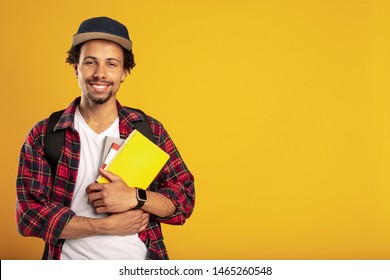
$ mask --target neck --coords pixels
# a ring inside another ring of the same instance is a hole
[[[118,112],[115,97],[103,104],[95,104],[86,100],[82,96],[79,108],[79,110],[83,118],[90,128],[96,132],[96,133],[100,133],[106,129],[116,120],[118,116]]]

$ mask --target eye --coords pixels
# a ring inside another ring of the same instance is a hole
[[[95,61],[91,60],[88,60],[84,61],[84,64],[87,65],[92,65],[96,64]]]

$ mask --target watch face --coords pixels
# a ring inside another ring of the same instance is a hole
[[[144,200],[145,202],[146,198],[146,191],[141,189],[138,189],[137,191],[137,195],[139,200]]]

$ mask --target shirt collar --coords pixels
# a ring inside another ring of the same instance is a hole
[[[120,131],[121,135],[125,135],[130,133],[133,129],[133,123],[139,121],[143,121],[144,119],[142,115],[136,111],[131,109],[132,108],[124,107],[116,100],[118,110],[119,120]],[[65,110],[54,128],[54,131],[69,128],[74,126],[74,118],[77,106],[80,104],[81,97],[77,97]]]

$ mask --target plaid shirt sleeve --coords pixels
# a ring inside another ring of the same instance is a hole
[[[184,224],[185,220],[190,217],[193,211],[195,200],[194,177],[188,169],[179,153],[177,148],[165,129],[161,123],[150,117],[149,118],[153,134],[158,136],[158,146],[170,155],[170,157],[166,165],[165,165],[157,178],[158,183],[158,187],[156,191],[162,194],[170,199],[176,207],[176,211],[172,216],[164,218],[155,217],[158,221],[169,224],[174,224],[179,225]]]
[[[47,120],[44,120],[32,128],[21,148],[16,186],[17,195],[16,218],[19,233],[25,236],[32,236],[41,238],[46,242],[54,244],[58,241],[63,228],[75,213],[68,208],[59,203],[51,202],[53,180],[50,167],[44,156],[43,147],[43,142],[46,130]]]

